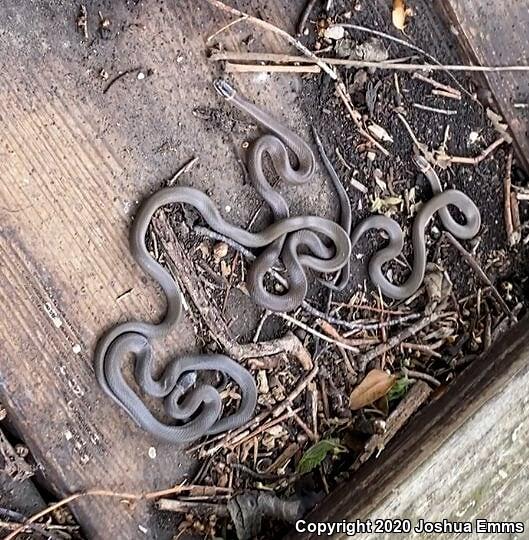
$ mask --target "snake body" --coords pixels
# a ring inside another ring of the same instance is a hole
[[[473,201],[463,192],[453,189],[443,191],[439,178],[429,163],[422,156],[415,156],[413,161],[429,182],[434,196],[420,208],[412,226],[412,242],[414,257],[412,270],[407,280],[401,285],[392,284],[383,273],[383,265],[398,256],[402,251],[404,243],[403,231],[396,221],[384,215],[375,215],[367,217],[356,226],[351,234],[351,243],[353,249],[365,233],[371,229],[384,230],[389,238],[388,244],[371,257],[368,267],[369,277],[385,296],[395,299],[407,299],[415,293],[422,283],[425,274],[426,262],[425,229],[432,217],[438,213],[442,223],[446,229],[459,239],[466,240],[473,238],[479,231],[481,224],[481,218],[479,210]],[[349,265],[342,269],[342,273],[338,283],[322,282],[328,287],[339,290],[344,288],[348,280]],[[449,205],[457,206],[465,219],[464,225],[459,223],[450,215]],[[349,201],[343,203],[343,197],[339,197],[343,212],[349,217],[351,211]]]
[[[180,290],[168,271],[150,256],[145,243],[148,225],[156,210],[167,204],[180,203],[193,206],[212,229],[245,247],[263,249],[248,272],[248,289],[255,302],[272,311],[289,311],[298,307],[304,299],[307,289],[306,268],[323,273],[341,272],[331,283],[336,288],[343,287],[348,280],[351,249],[369,229],[384,229],[389,236],[389,244],[373,256],[369,264],[369,276],[385,295],[394,298],[406,298],[412,295],[422,282],[426,263],[425,228],[432,216],[437,212],[446,228],[461,239],[473,237],[480,228],[479,210],[466,195],[456,190],[442,192],[439,178],[424,159],[416,158],[416,165],[429,179],[434,195],[419,211],[413,226],[414,265],[410,276],[402,286],[393,285],[383,274],[382,265],[402,252],[403,232],[395,221],[385,216],[371,216],[363,221],[351,232],[352,214],[348,197],[337,177],[332,179],[337,190],[342,211],[341,224],[316,216],[290,217],[288,205],[282,196],[270,186],[263,171],[264,157],[268,155],[281,179],[290,184],[301,185],[313,178],[315,157],[309,146],[265,112],[239,95],[224,81],[217,81],[215,87],[223,97],[248,114],[269,132],[255,141],[249,152],[248,169],[253,186],[271,208],[274,222],[261,232],[250,232],[226,222],[211,199],[202,191],[189,187],[180,186],[161,189],[143,202],[131,227],[130,246],[133,257],[146,274],[159,283],[167,299],[167,308],[164,318],[157,324],[140,321],[131,321],[112,327],[98,342],[95,352],[95,374],[103,390],[144,429],[160,440],[178,444],[190,442],[206,435],[234,429],[251,418],[256,404],[257,394],[255,382],[249,372],[230,358],[221,354],[184,356],[171,361],[157,380],[152,377],[152,340],[166,336],[178,323],[182,315],[182,299]],[[242,391],[238,411],[223,417],[220,390],[208,384],[197,384],[196,374],[201,371],[219,371],[233,379]],[[163,398],[165,414],[177,422],[166,424],[155,417],[123,377],[122,367],[125,360],[130,355],[134,357],[135,377],[141,390],[154,397]],[[284,295],[270,294],[264,286],[265,273],[279,260],[283,261],[289,285]],[[448,205],[456,205],[466,218],[466,225],[457,224],[448,211]],[[294,153],[297,163],[292,166],[287,149]]]
[[[146,200],[141,206],[131,228],[130,247],[134,259],[147,274],[159,283],[167,299],[167,309],[164,319],[158,324],[139,321],[127,322],[114,327],[99,340],[95,353],[95,374],[103,390],[132,417],[137,424],[160,440],[178,444],[190,442],[203,436],[233,429],[247,421],[253,413],[257,395],[255,382],[247,370],[224,355],[205,355],[181,357],[170,362],[158,379],[154,380],[151,373],[152,356],[151,339],[165,337],[175,326],[182,316],[182,300],[180,290],[169,273],[150,256],[144,241],[150,220],[157,209],[172,202],[192,205],[213,230],[249,248],[265,248],[252,267],[249,289],[260,303],[269,305],[275,312],[302,302],[307,287],[305,269],[309,268],[317,272],[337,272],[350,258],[351,244],[347,232],[335,222],[316,216],[289,217],[288,207],[280,195],[273,191],[262,174],[262,156],[265,151],[270,154],[276,169],[289,183],[301,183],[311,176],[315,158],[301,140],[247,101],[239,97],[237,103],[277,136],[266,135],[258,140],[249,161],[256,186],[272,207],[277,220],[263,231],[253,233],[226,222],[210,198],[198,189],[180,186],[162,189]],[[242,396],[238,411],[221,419],[222,405],[219,390],[209,385],[189,384],[191,374],[204,370],[220,371],[232,378],[240,387]],[[135,363],[135,378],[140,388],[149,395],[164,399],[165,414],[180,422],[178,426],[166,424],[156,418],[122,376],[122,365],[128,355],[132,355]],[[264,289],[263,280],[265,274],[280,255],[288,272],[291,285],[286,296],[271,295]],[[298,168],[291,168],[285,144],[295,152],[298,160]],[[318,235],[325,237],[331,243],[325,243]]]
[[[289,206],[283,196],[270,185],[263,170],[265,156],[268,155],[278,176],[287,184],[300,186],[312,180],[315,170],[315,157],[311,148],[298,136],[283,126],[265,111],[260,109],[240,95],[225,80],[215,81],[216,90],[229,102],[250,116],[270,134],[257,138],[250,148],[248,158],[248,171],[250,180],[256,190],[269,206],[275,221],[280,221],[289,217]],[[247,280],[248,289],[253,300],[262,307],[272,311],[292,311],[301,304],[307,293],[307,277],[302,265],[298,264],[296,252],[307,247],[312,254],[310,265],[304,264],[319,272],[333,272],[328,261],[332,258],[333,248],[325,245],[310,229],[306,229],[290,236],[285,235],[269,245],[250,268]],[[282,261],[286,271],[288,290],[283,294],[275,294],[267,291],[264,285],[265,274],[278,260]],[[294,167],[289,158],[288,149],[294,154],[297,163]]]

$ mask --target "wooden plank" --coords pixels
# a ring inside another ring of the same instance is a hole
[[[226,105],[209,84],[214,75],[203,50],[206,37],[228,22],[225,16],[191,2],[157,4],[156,9],[143,4],[115,3],[101,12],[111,21],[111,37],[100,34],[98,8],[88,6],[88,40],[76,28],[77,5],[43,1],[39,7],[8,0],[0,8],[0,70],[0,154],[2,158],[0,193],[0,396],[11,418],[57,497],[94,487],[118,491],[145,492],[173,486],[189,474],[194,462],[183,452],[145,436],[100,390],[94,378],[92,359],[93,348],[102,331],[119,321],[135,317],[151,320],[161,316],[164,304],[159,290],[142,275],[129,254],[127,237],[130,221],[139,200],[161,186],[190,156],[199,155],[201,164],[183,182],[208,191],[222,209],[232,205],[231,219],[240,224],[246,224],[261,203],[249,186],[245,186],[234,150],[248,134],[247,119],[226,117]],[[172,538],[175,524],[166,515],[161,522],[147,504],[126,505],[116,499],[82,498],[72,506],[88,538],[139,538]],[[240,79],[239,89],[258,103],[273,102],[289,124],[308,132],[288,79],[277,79],[265,93],[260,90],[265,81]],[[181,329],[156,348],[159,365],[168,356],[197,349],[191,322],[186,318]],[[300,6],[280,0],[267,4],[267,17],[274,22],[295,21]],[[104,92],[108,82],[99,75],[103,69],[112,77],[127,69],[135,69]],[[225,36],[236,49],[249,29],[234,29]],[[304,200],[312,201],[325,182],[322,177],[303,193]],[[270,50],[277,46],[277,37],[267,35],[261,45]],[[253,324],[248,311],[237,323],[243,331]],[[149,457],[150,446],[156,448],[156,458]],[[147,76],[138,80],[140,70]]]
[[[440,9],[444,10],[457,32],[460,43],[470,61],[483,65],[529,65],[529,45],[526,34],[529,23],[529,11],[527,2],[518,0],[470,2],[465,0],[449,0],[436,4]],[[529,141],[528,128],[529,122],[528,109],[517,108],[513,105],[518,102],[527,104],[529,95],[529,76],[527,72],[500,72],[498,73],[485,73],[484,78],[489,87],[501,113],[507,122],[514,137],[517,156],[523,167],[529,172]]]
[[[493,346],[486,356],[476,361],[457,379],[449,390],[422,410],[384,451],[378,460],[372,460],[347,484],[331,495],[312,513],[307,516],[307,521],[333,521],[382,518],[409,518],[415,523],[420,519],[440,521],[444,518],[462,521],[471,521],[478,518],[500,521],[521,521],[526,523],[529,518],[529,489],[527,464],[529,459],[527,440],[529,397],[529,318],[525,318]],[[385,535],[358,534],[358,539],[395,538],[391,534]],[[442,538],[455,539],[459,535],[445,534]],[[423,538],[420,534],[413,533],[406,538]],[[301,538],[312,539],[317,535],[305,534]],[[334,538],[346,538],[346,534],[337,534]]]

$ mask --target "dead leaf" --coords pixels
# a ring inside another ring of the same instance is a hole
[[[411,10],[407,8],[404,0],[393,0],[392,22],[395,27],[400,31],[404,31],[406,24],[406,19],[408,15],[411,15]]]
[[[396,377],[382,370],[372,369],[363,380],[354,390],[350,395],[349,406],[352,410],[358,410],[374,402],[387,394],[391,389],[395,383]]]
[[[373,123],[368,126],[369,132],[377,139],[384,142],[388,142],[393,143],[393,139],[389,133],[382,127],[377,124]]]
[[[324,37],[331,40],[339,40],[343,38],[345,34],[345,30],[343,26],[339,25],[330,25],[324,32]]]

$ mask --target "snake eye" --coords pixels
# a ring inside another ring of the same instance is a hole
[[[231,99],[235,96],[236,92],[234,88],[224,79],[218,79],[214,81],[214,86],[218,93],[226,99]]]
[[[197,381],[197,371],[190,371],[181,376],[178,381],[176,386],[177,386],[182,395],[186,393]]]

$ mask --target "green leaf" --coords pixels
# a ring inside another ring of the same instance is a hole
[[[388,397],[388,401],[392,401],[400,399],[406,394],[408,389],[410,385],[410,382],[407,376],[402,376],[397,380],[389,392]]]
[[[297,466],[297,472],[301,474],[305,474],[313,470],[322,463],[329,453],[336,455],[346,451],[345,447],[341,445],[339,439],[332,438],[330,439],[325,439],[321,440],[308,449],[301,458]]]

